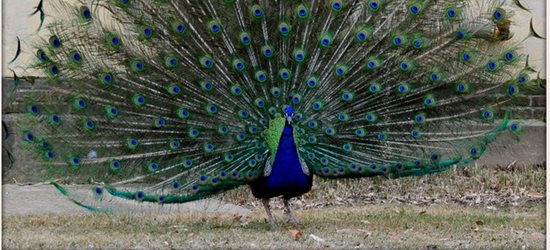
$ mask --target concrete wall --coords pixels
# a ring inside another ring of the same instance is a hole
[[[24,40],[23,49],[34,52],[29,41],[33,34],[35,34],[39,22],[38,16],[30,17],[29,15],[39,0],[3,0],[3,28],[3,58],[4,62],[11,60],[16,50],[17,41],[16,36],[18,36]],[[537,32],[544,35],[546,33],[545,0],[520,0],[525,6],[531,9],[531,13],[515,8],[514,25],[512,28],[515,35],[515,39],[519,41],[523,40],[528,35],[529,27],[529,23],[532,17]],[[540,74],[545,78],[545,60],[545,41],[537,39],[531,38],[523,43],[523,53],[530,53],[530,62],[539,70],[544,71]],[[31,59],[33,54],[26,54],[21,56],[22,61]],[[7,66],[9,65],[4,64],[3,73],[7,75]],[[511,0],[505,0],[507,5],[513,5]],[[76,0],[63,0],[67,2],[79,2]],[[52,20],[53,18],[49,17],[45,20]]]

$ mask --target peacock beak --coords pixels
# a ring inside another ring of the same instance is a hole
[[[291,125],[292,123],[292,117],[290,116],[286,116],[286,120],[288,125]]]

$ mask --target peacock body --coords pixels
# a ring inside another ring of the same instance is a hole
[[[523,64],[525,57],[517,52],[520,44],[508,41],[511,15],[498,1],[374,0],[311,0],[303,1],[229,0],[187,1],[167,0],[102,0],[71,3],[61,1],[48,3],[53,22],[45,26],[50,35],[35,44],[36,60],[26,63],[26,71],[44,72],[47,85],[22,91],[15,103],[28,115],[16,122],[22,133],[23,146],[35,153],[24,161],[39,162],[46,181],[64,178],[76,181],[92,178],[100,183],[88,194],[99,199],[107,195],[146,202],[179,203],[200,199],[244,185],[250,185],[253,195],[263,199],[271,221],[268,198],[282,196],[288,209],[288,199],[310,191],[314,175],[323,178],[362,178],[382,175],[396,177],[434,173],[478,159],[497,136],[505,132],[519,134],[522,130],[520,121],[512,120],[508,107],[514,106],[523,89],[532,86],[531,69]],[[76,203],[91,208],[56,182],[51,182]]]

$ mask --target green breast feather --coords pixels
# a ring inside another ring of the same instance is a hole
[[[270,121],[269,126],[263,133],[264,140],[265,140],[271,153],[271,162],[275,159],[276,154],[279,144],[280,139],[282,135],[285,125],[285,118],[281,117],[277,117]],[[297,128],[294,126],[293,131],[294,140],[298,149],[301,145],[301,141],[298,135]]]

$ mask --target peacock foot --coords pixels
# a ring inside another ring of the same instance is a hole
[[[292,213],[288,213],[287,216],[286,223],[289,223],[297,227],[300,227],[304,225],[301,223],[300,222]]]
[[[268,220],[270,224],[270,229],[271,231],[275,231],[279,230],[279,227],[275,220],[276,219],[268,219]]]
[[[291,224],[297,227],[302,225],[297,218],[293,214],[289,204],[289,200],[285,199],[283,200],[284,206],[284,210],[287,217],[286,222]]]
[[[268,220],[271,226],[271,231],[273,231],[278,230],[278,226],[274,217],[271,212],[271,210],[269,204],[269,199],[262,199],[262,204],[263,204],[266,211],[267,216],[267,220]]]

